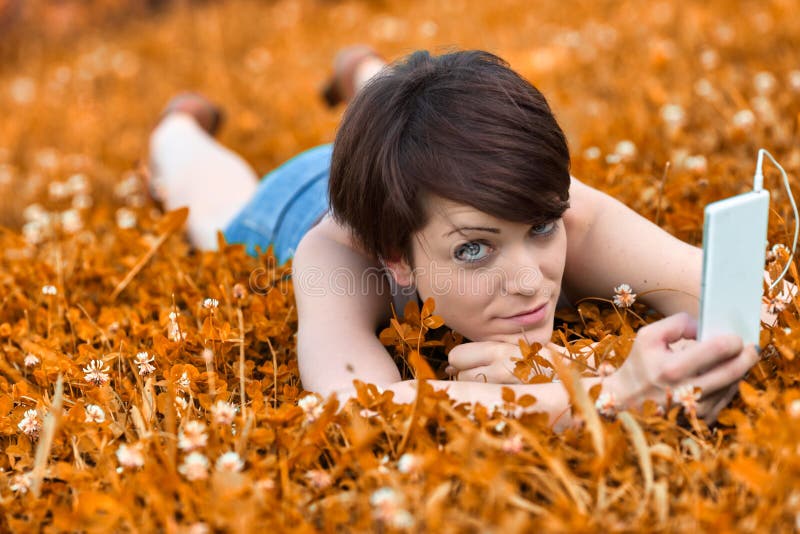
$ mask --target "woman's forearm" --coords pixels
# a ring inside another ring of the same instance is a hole
[[[702,250],[679,240],[615,199],[574,179],[569,195],[571,206],[564,217],[568,232],[568,251],[563,285],[571,298],[596,297],[610,297],[614,287],[623,283],[630,284],[643,301],[665,315],[686,312],[696,318],[699,310],[700,282],[702,267]]]
[[[471,382],[432,380],[426,382],[436,390],[447,392],[450,398],[459,403],[481,404],[490,409],[504,407],[502,392],[504,388],[510,388],[515,394],[516,398],[526,395],[531,395],[537,399],[536,403],[528,407],[514,406],[514,414],[539,412],[548,414],[551,423],[560,428],[570,425],[572,420],[569,408],[569,396],[564,386],[560,383],[551,383],[512,385]],[[414,402],[417,392],[417,380],[407,380],[394,383],[385,388],[395,393],[395,402],[402,403]],[[601,378],[583,378],[581,382],[582,387],[587,390],[600,382]]]

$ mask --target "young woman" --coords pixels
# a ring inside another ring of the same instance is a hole
[[[348,108],[333,145],[307,151],[267,176],[261,184],[242,161],[219,145],[202,129],[203,118],[190,99],[177,103],[155,131],[151,144],[155,176],[167,206],[190,205],[189,233],[199,245],[210,246],[214,229],[224,227],[229,241],[265,246],[273,242],[280,261],[294,255],[293,274],[299,316],[298,355],[303,387],[322,394],[350,392],[354,378],[394,390],[399,400],[412,400],[416,382],[400,380],[398,369],[374,333],[389,315],[390,299],[435,297],[437,314],[469,340],[449,353],[450,369],[457,380],[431,382],[459,401],[500,404],[502,382],[539,400],[533,409],[560,416],[568,402],[561,384],[515,385],[510,359],[517,356],[520,336],[549,346],[553,358],[559,350],[549,343],[558,301],[607,294],[622,281],[648,294],[647,303],[670,317],[641,329],[626,364],[603,380],[603,392],[620,408],[650,399],[664,403],[669,390],[689,385],[703,390],[697,414],[711,420],[730,401],[742,376],[757,360],[756,350],[732,335],[670,349],[673,342],[696,337],[695,321],[702,252],[679,241],[613,199],[570,177],[567,142],[542,94],[498,58],[485,52],[465,51],[435,57],[420,51],[383,70],[369,54],[352,68],[354,78],[365,80]],[[185,190],[188,178],[194,183],[189,198]],[[588,387],[602,379],[583,379]]]

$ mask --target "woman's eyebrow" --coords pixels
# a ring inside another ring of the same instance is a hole
[[[443,235],[444,238],[456,232],[462,233],[466,230],[487,232],[497,234],[501,233],[500,230],[501,229],[489,227],[458,227]]]

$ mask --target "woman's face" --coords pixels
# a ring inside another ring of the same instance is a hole
[[[566,255],[566,233],[561,219],[535,226],[498,219],[471,207],[433,196],[427,203],[429,222],[412,240],[413,268],[404,262],[388,264],[401,285],[414,284],[423,301],[430,297],[435,298],[437,315],[442,317],[447,325],[472,341],[502,341],[514,343],[523,336],[530,342],[548,343],[552,334],[554,314],[560,290]]]

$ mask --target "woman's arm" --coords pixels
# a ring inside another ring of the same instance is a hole
[[[703,251],[676,238],[613,198],[573,178],[570,190],[570,208],[563,214],[568,238],[567,256],[563,284],[566,294],[573,299],[591,296],[611,296],[616,285],[627,283],[639,294],[656,290],[640,299],[665,315],[685,311],[694,317],[698,316]]]
[[[297,338],[299,370],[304,388],[325,395],[340,389],[351,387],[353,379],[379,384],[389,384],[400,380],[399,370],[375,334],[377,327],[388,320],[391,297],[389,287],[380,264],[357,249],[352,243],[348,233],[327,216],[306,234],[299,244],[293,260],[293,276],[299,323]]]
[[[698,417],[713,421],[736,392],[734,386],[759,358],[753,346],[743,347],[739,336],[720,336],[676,350],[670,347],[676,340],[696,337],[696,321],[684,312],[641,328],[627,361],[616,372],[605,378],[581,378],[582,387],[587,390],[596,384],[602,383],[602,392],[607,395],[606,406],[618,410],[640,407],[644,401],[651,400],[663,406],[671,395],[682,387],[699,388],[702,394],[695,404],[693,392],[687,399],[669,399],[676,402],[684,402],[687,408],[693,408]],[[509,387],[518,397],[525,394],[533,395],[537,400],[536,404],[523,410],[548,413],[551,422],[560,427],[570,425],[569,398],[563,385],[558,383],[519,385],[507,385],[478,382],[443,381],[428,381],[435,389],[447,391],[450,397],[460,403],[480,403],[489,408],[502,407],[502,388]],[[412,402],[416,394],[416,381],[403,381],[382,386],[395,392],[395,402]],[[351,387],[340,392],[340,398],[354,394]]]

